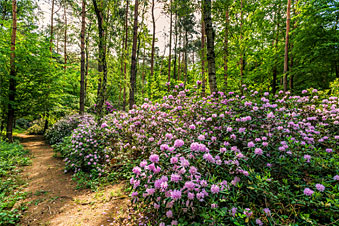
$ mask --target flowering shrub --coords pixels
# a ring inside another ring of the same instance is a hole
[[[339,102],[337,97],[321,98],[317,97],[317,90],[303,91],[302,96],[295,96],[282,92],[274,96],[246,90],[245,96],[239,96],[232,92],[227,94],[221,93],[200,99],[198,91],[183,90],[182,86],[176,86],[173,95],[166,96],[158,104],[148,101],[126,113],[116,112],[106,117],[101,125],[87,124],[77,129],[72,136],[72,153],[66,161],[68,166],[74,163],[72,170],[93,169],[94,156],[100,159],[99,164],[106,168],[114,160],[122,163],[125,168],[130,166],[133,176],[129,179],[133,190],[132,197],[135,203],[149,207],[145,210],[150,214],[151,225],[184,225],[191,223],[207,225],[254,224],[258,225],[271,224],[308,224],[329,223],[339,219],[339,152]],[[82,152],[85,157],[79,157]]]
[[[54,144],[61,143],[65,137],[66,137],[70,136],[73,130],[77,128],[80,123],[81,122],[85,122],[91,120],[93,120],[93,116],[89,115],[82,115],[77,114],[73,115],[67,116],[58,121],[50,128],[46,131],[45,136],[45,137],[49,144]]]

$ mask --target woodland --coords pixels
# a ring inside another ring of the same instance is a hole
[[[94,192],[99,188],[122,183],[129,203],[122,216],[112,216],[107,225],[339,225],[339,2],[335,0],[11,0],[0,0],[0,225],[24,225],[33,204],[25,201],[29,196],[25,188],[22,176],[25,172],[30,175],[37,154],[28,143],[40,138],[53,148],[55,162],[63,158],[63,172],[76,182],[78,189],[88,189]]]

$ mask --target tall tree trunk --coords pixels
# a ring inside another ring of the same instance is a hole
[[[54,0],[52,0],[51,16],[51,22],[50,37],[50,50],[52,56],[53,41],[53,37],[54,27],[53,28],[54,20]]]
[[[174,66],[173,71],[174,71],[173,75],[173,79],[176,80],[177,78],[177,52],[178,36],[178,16],[177,9],[175,9],[175,39],[174,56]],[[176,6],[177,2],[176,4],[175,2],[175,8]]]
[[[184,59],[184,77],[185,75],[184,82],[184,87],[186,87],[187,79],[188,74],[187,76],[188,59],[188,32],[186,29],[185,34],[185,44]]]
[[[240,89],[242,94],[243,94],[243,86],[242,88],[243,83],[244,65],[244,53],[243,36],[243,0],[241,0],[241,7],[240,18],[241,16],[240,23],[240,50],[241,54],[240,63],[240,79],[241,79],[240,83],[241,87]]]
[[[215,34],[213,30],[212,24],[211,13],[212,1],[210,0],[204,0],[204,14],[205,30],[207,38],[207,57],[208,65],[209,81],[210,89],[211,93],[217,93],[218,91],[216,77],[215,59],[214,42],[214,38]]]
[[[227,3],[226,9],[226,13],[225,11],[226,17],[225,35],[224,44],[224,86],[225,92],[227,89],[228,71],[228,42],[229,24],[229,6]]]
[[[201,26],[202,30],[201,31],[201,59],[202,77],[202,95],[204,98],[205,94],[206,87],[205,70],[205,27],[204,22],[202,17]]]
[[[12,28],[11,43],[10,64],[10,68],[9,89],[9,97],[8,110],[7,131],[6,135],[9,142],[13,142],[13,126],[15,113],[15,109],[14,104],[15,106],[16,86],[16,78],[15,57],[15,45],[16,41],[17,21],[17,4],[16,0],[12,0]]]
[[[126,0],[126,4],[125,25],[125,39],[124,43],[125,45],[123,61],[124,59],[124,75],[123,92],[123,111],[126,111],[126,103],[127,105],[126,96],[126,88],[127,70],[127,64],[126,59],[127,59],[128,35],[128,18],[129,4],[129,0]]]
[[[145,69],[145,65],[146,61],[145,63],[146,56],[146,52],[145,41],[144,43],[144,48],[143,57],[142,70],[143,68],[142,75],[142,94],[144,97],[145,86],[144,88],[145,84],[145,71],[146,73]]]
[[[280,34],[279,26],[280,28],[279,18],[280,4],[278,10],[278,11],[275,12],[276,29],[275,32],[275,40],[273,41],[274,53],[274,59],[272,83],[272,92],[275,96],[275,94],[277,90],[277,64],[278,58],[277,54],[278,50],[279,32]]]
[[[154,62],[155,46],[155,31],[156,27],[155,24],[154,7],[154,0],[152,0],[152,10],[151,8],[152,14],[152,19],[153,29],[152,42],[151,59],[151,79],[153,79],[154,73]]]
[[[64,21],[65,25],[64,32],[64,69],[66,72],[67,65],[66,67],[67,63],[67,20],[66,5],[66,1],[63,3],[65,4],[64,7]]]
[[[131,60],[131,66],[130,85],[131,85],[129,101],[129,109],[132,109],[134,104],[135,104],[135,99],[134,94],[135,96],[136,82],[137,64],[136,53],[137,49],[138,25],[138,4],[139,4],[138,0],[135,0],[134,18],[133,35],[132,55]]]
[[[169,49],[169,54],[168,71],[168,83],[170,83],[171,77],[171,56],[172,40],[172,19],[173,15],[172,10],[172,0],[170,0],[170,32],[169,36],[170,34]],[[170,90],[170,85],[168,85],[168,93]]]
[[[283,82],[284,90],[286,93],[287,89],[288,81],[287,82],[288,76],[288,51],[289,39],[290,21],[290,16],[291,0],[288,0],[286,20],[286,30],[285,47],[284,65],[284,73]]]
[[[85,89],[84,96],[85,104],[86,102],[87,85],[88,72],[89,70],[89,40],[91,25],[91,23],[89,23],[89,25],[87,29],[87,33],[85,49],[85,56],[86,54],[85,61],[86,59],[85,64]]]
[[[290,76],[289,85],[290,91],[293,91],[294,85],[294,77],[293,72],[294,60],[293,53],[291,53],[291,55],[290,59],[291,57],[290,70],[291,71]],[[297,26],[297,24],[295,20],[294,23],[293,30],[296,30]],[[293,9],[294,15],[296,15],[299,13],[297,12],[296,11],[296,7],[293,7],[294,11]],[[295,6],[299,5],[298,4],[298,0],[295,1]],[[291,52],[293,48],[293,44],[292,42],[291,44]],[[293,42],[293,40],[291,41]],[[293,36],[292,37],[293,39]]]
[[[106,95],[107,72],[106,53],[106,49],[105,30],[103,10],[103,2],[102,0],[100,1],[100,5],[97,4],[97,0],[93,0],[93,3],[98,22],[99,42],[99,58],[98,65],[99,77],[99,81],[100,87],[99,85],[97,86],[101,88],[99,89],[98,90],[98,96],[96,110],[99,117],[100,121],[103,115],[103,106],[105,101]]]
[[[82,10],[81,14],[82,18],[81,35],[81,71],[80,90],[80,114],[82,115],[84,114],[85,102],[85,33],[86,15],[86,1],[84,0],[82,0]]]

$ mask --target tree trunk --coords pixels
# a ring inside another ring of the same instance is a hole
[[[212,94],[218,92],[216,77],[215,59],[214,42],[214,36],[215,36],[212,25],[211,12],[212,3],[211,0],[204,0],[204,14],[205,30],[207,38],[207,56],[208,66],[209,80],[210,90]]]
[[[152,14],[152,19],[153,29],[152,42],[151,59],[151,79],[153,79],[154,73],[154,62],[155,46],[155,29],[156,29],[155,25],[154,8],[154,0],[152,0],[152,10],[151,8]]]
[[[16,41],[17,21],[17,4],[16,0],[12,0],[12,19],[13,17],[12,24],[11,46],[10,61],[10,68],[9,89],[9,95],[8,112],[7,129],[7,133],[6,135],[9,142],[13,142],[13,125],[15,113],[15,109],[14,104],[15,106],[16,86],[16,78],[15,57],[15,45]]]
[[[125,39],[124,43],[125,45],[123,61],[124,59],[124,74],[123,91],[123,111],[126,111],[126,103],[127,105],[126,96],[126,88],[127,70],[127,61],[126,63],[127,56],[128,38],[128,18],[129,4],[129,0],[126,0],[126,6],[125,23]]]
[[[240,85],[241,85],[240,89],[242,94],[243,94],[243,86],[242,88],[243,82],[244,64],[244,53],[243,40],[243,0],[241,0],[241,7],[240,18],[241,16],[240,23],[240,50],[241,54],[240,63],[240,80],[241,78]]]
[[[226,13],[225,11],[226,17],[226,23],[225,32],[224,49],[224,87],[225,91],[227,90],[227,86],[228,72],[228,42],[229,24],[229,7],[227,4],[226,9]]]
[[[145,65],[146,53],[145,41],[144,44],[144,48],[143,57],[142,70],[143,68],[142,75],[142,94],[144,97],[145,86],[144,88],[145,84],[145,71],[146,73],[145,69]]]
[[[291,53],[291,56],[290,59],[291,57],[290,70],[291,71],[290,76],[289,85],[290,91],[293,91],[294,85],[294,75],[293,71],[294,61],[293,53]],[[293,30],[296,30],[297,26],[297,24],[295,20],[294,23]],[[296,15],[299,13],[294,9],[297,7],[293,7],[294,11],[293,9],[294,15]],[[295,6],[299,5],[298,4],[298,0],[295,1]],[[293,43],[291,45],[291,52],[293,48]],[[291,41],[293,42],[293,40]],[[293,39],[293,36],[292,37]]]
[[[85,33],[86,15],[86,4],[85,0],[82,0],[82,10],[81,14],[82,18],[81,35],[81,71],[80,90],[80,114],[82,115],[84,114],[85,102]]]
[[[289,39],[290,21],[290,16],[291,0],[288,0],[287,11],[286,28],[285,48],[284,65],[284,73],[283,82],[284,90],[286,93],[287,89],[288,69],[288,49]]]
[[[176,8],[175,15],[175,39],[174,56],[174,68],[173,79],[176,80],[177,78],[177,51],[178,35],[178,28],[177,30],[178,24],[178,17],[177,10]],[[176,2],[175,4],[177,4]]]
[[[170,0],[170,32],[169,36],[170,34],[169,49],[169,54],[168,71],[168,83],[170,83],[171,75],[171,56],[172,40],[172,13],[173,15],[172,10],[172,0]],[[168,93],[170,90],[170,85],[168,85]]]
[[[98,0],[93,0],[93,3],[98,22],[99,42],[99,58],[98,62],[99,80],[100,89],[98,89],[98,96],[96,110],[100,121],[103,115],[103,106],[105,101],[106,95],[107,72],[106,55],[105,44],[106,46],[105,39],[104,18],[102,1],[100,1],[100,6],[98,6],[97,1]]]
[[[185,75],[184,82],[184,87],[186,87],[187,79],[188,74],[187,76],[188,59],[188,33],[186,29],[185,34],[185,44],[184,59],[184,77]]]
[[[205,97],[206,87],[205,70],[205,27],[204,22],[202,17],[201,26],[202,26],[201,37],[201,58],[202,76],[202,96]]]
[[[272,92],[275,96],[275,94],[277,90],[277,56],[278,48],[279,32],[280,32],[279,27],[280,27],[278,15],[280,14],[277,11],[275,14],[277,24],[276,26],[276,30],[275,39],[273,43],[274,47],[274,61],[273,70],[272,87]]]
[[[66,5],[66,1],[63,3],[65,4],[64,7],[64,21],[65,25],[64,32],[64,69],[66,72],[67,65],[66,67],[67,63],[67,20]]]
[[[136,52],[137,48],[138,24],[138,4],[139,4],[138,0],[135,0],[134,18],[133,35],[132,55],[131,60],[131,66],[130,85],[131,85],[129,101],[129,109],[132,109],[134,104],[135,104],[135,99],[134,94],[135,96],[136,80],[136,75],[137,69],[136,64],[137,66]]]
[[[50,50],[52,56],[53,41],[53,35],[54,29],[53,25],[54,21],[54,0],[52,0],[51,16],[51,22],[50,37],[51,35],[50,40]]]
[[[88,72],[89,70],[89,39],[90,33],[91,23],[90,23],[87,29],[87,33],[85,49],[85,56],[86,54],[85,61],[86,59],[85,64],[85,89],[84,96],[85,104],[86,102],[87,85]]]

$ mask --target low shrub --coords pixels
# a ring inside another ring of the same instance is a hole
[[[18,222],[22,212],[26,208],[22,205],[19,206],[15,204],[20,200],[25,199],[25,193],[21,191],[20,187],[24,182],[20,178],[18,174],[20,171],[17,166],[22,166],[30,164],[30,161],[28,156],[29,152],[23,149],[23,147],[17,143],[10,144],[0,140],[0,206],[0,225],[14,225]]]
[[[67,116],[58,121],[51,127],[46,131],[45,136],[46,139],[48,143],[52,145],[54,144],[61,143],[65,137],[66,137],[70,136],[73,130],[77,128],[80,122],[85,122],[90,120],[94,120],[93,116],[89,115],[82,115],[77,114],[73,115]]]

